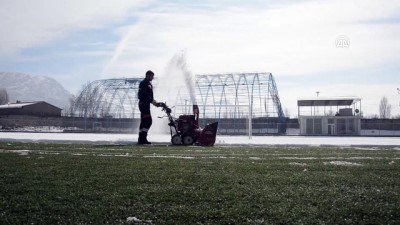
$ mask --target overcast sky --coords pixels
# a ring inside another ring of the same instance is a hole
[[[18,72],[51,77],[58,81],[68,90],[76,94],[83,84],[99,79],[122,77],[142,77],[149,68],[160,76],[173,76],[164,74],[169,61],[177,52],[186,51],[187,65],[193,74],[239,72],[270,72],[274,75],[283,107],[288,109],[292,117],[297,113],[296,100],[300,98],[316,97],[317,90],[320,97],[347,96],[361,96],[364,115],[378,114],[379,101],[385,95],[392,106],[392,115],[400,114],[400,96],[397,91],[400,85],[400,1],[396,0],[346,0],[301,1],[233,0],[208,0],[204,1],[178,0],[33,0],[0,0],[0,72]]]

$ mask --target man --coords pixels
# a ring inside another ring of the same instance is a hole
[[[150,104],[152,104],[157,107],[159,107],[161,103],[158,103],[154,100],[153,95],[153,87],[151,83],[154,77],[154,73],[150,70],[146,72],[146,76],[144,80],[140,82],[139,87],[138,95],[139,101],[139,109],[141,113],[141,120],[139,128],[139,132],[138,143],[140,145],[147,144],[151,144],[147,139],[147,134],[152,124],[152,119],[150,111]]]

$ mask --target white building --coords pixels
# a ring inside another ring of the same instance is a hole
[[[362,116],[361,109],[361,98],[316,98],[312,99],[298,100],[298,115],[300,127],[300,135],[360,135],[361,131],[361,120]]]

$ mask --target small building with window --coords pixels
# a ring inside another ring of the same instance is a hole
[[[300,129],[300,135],[330,135],[334,136],[349,135],[361,135],[361,120],[362,116],[361,109],[361,98],[341,97],[337,98],[319,98],[298,100],[298,114]]]

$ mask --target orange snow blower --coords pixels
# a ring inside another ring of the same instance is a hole
[[[159,103],[163,111],[165,111],[168,117],[171,136],[171,141],[173,145],[190,145],[197,144],[203,146],[213,146],[216,140],[216,136],[218,127],[218,122],[211,123],[206,125],[202,130],[199,125],[199,109],[197,105],[193,105],[193,115],[179,115],[178,119],[174,119],[171,115],[172,110],[164,103]]]

